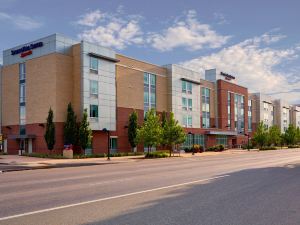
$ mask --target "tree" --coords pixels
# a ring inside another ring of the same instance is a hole
[[[288,130],[287,128],[284,134],[284,138],[287,145],[294,145],[297,141],[297,130],[294,125],[290,124],[288,128]]]
[[[266,143],[267,141],[267,135],[268,135],[266,126],[262,123],[264,122],[260,122],[255,133],[254,134],[253,140],[260,146],[261,149]]]
[[[183,143],[185,140],[185,133],[183,129],[179,124],[177,120],[175,120],[174,115],[171,111],[169,118],[170,119],[166,119],[166,122],[163,127],[163,139],[166,144],[170,149],[170,157],[172,152],[172,151],[175,144]]]
[[[152,109],[146,113],[146,119],[143,124],[141,128],[139,128],[137,134],[137,138],[139,142],[143,142],[146,147],[147,145],[148,151],[149,154],[151,148],[160,144],[162,132],[159,115],[158,117],[153,109]]]
[[[136,111],[134,111],[130,114],[129,118],[128,131],[128,140],[132,148],[132,151],[137,145],[137,139],[138,123],[138,115]]]
[[[300,129],[298,126],[296,129],[296,143],[298,144],[300,141]]]
[[[274,145],[276,146],[280,145],[281,139],[281,132],[278,126],[274,125],[269,128],[268,135],[268,141],[270,145]]]
[[[92,135],[92,131],[89,126],[87,111],[86,108],[84,111],[82,120],[80,124],[79,131],[79,142],[82,149],[84,150],[89,146],[91,145]]]
[[[163,110],[162,117],[161,126],[163,131],[161,140],[161,144],[164,148],[167,144],[166,137],[165,138],[166,133],[165,131],[167,127],[168,123],[167,125],[168,122],[167,117],[167,113],[164,111]]]
[[[53,150],[55,143],[55,124],[53,122],[53,118],[54,116],[53,111],[50,106],[50,108],[48,114],[46,125],[46,131],[44,135],[45,141],[46,141],[48,150]]]
[[[72,107],[71,103],[68,104],[67,113],[67,118],[64,127],[64,143],[67,144],[72,144],[72,145],[76,144],[76,137],[77,127],[76,120],[76,116]]]

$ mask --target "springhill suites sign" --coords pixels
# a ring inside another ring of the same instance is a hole
[[[32,50],[43,46],[43,42],[36,42],[38,43],[34,43],[29,45],[24,46],[21,48],[15,50],[11,50],[11,55],[14,55],[30,51]]]

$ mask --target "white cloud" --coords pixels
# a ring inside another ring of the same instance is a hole
[[[29,17],[22,15],[13,15],[2,12],[0,12],[0,21],[6,21],[13,24],[16,28],[23,30],[31,30],[39,28],[43,25],[42,23],[35,20]]]
[[[161,51],[168,51],[178,47],[183,47],[187,49],[192,51],[197,50],[204,48],[218,48],[224,45],[228,40],[231,36],[223,36],[218,34],[207,24],[203,24],[198,21],[196,17],[197,15],[195,10],[189,10],[184,18],[177,21],[170,27],[163,31],[159,33],[155,32],[151,34],[147,41],[149,43],[155,48]]]
[[[95,26],[100,19],[106,15],[104,14],[103,14],[99,11],[101,10],[95,10],[97,11],[93,11],[81,16],[81,19],[77,21],[77,24],[85,26]]]
[[[290,79],[291,75],[287,71],[283,72],[275,68],[298,57],[299,49],[295,47],[287,49],[276,49],[270,48],[268,44],[281,40],[284,36],[282,35],[272,36],[272,34],[267,33],[261,36],[249,39],[235,45],[223,49],[216,53],[181,63],[185,66],[204,73],[205,69],[217,68],[217,69],[236,75],[238,83],[248,88],[250,91],[274,94],[274,97],[280,97],[291,102],[299,102],[300,98],[299,85],[300,87],[299,74],[292,74],[298,77],[293,84]]]
[[[116,14],[102,13],[98,10],[89,13],[82,17],[77,23],[88,27],[83,30],[81,34],[77,35],[82,39],[91,42],[100,44],[100,45],[108,47],[113,47],[119,49],[123,49],[132,44],[143,44],[143,32],[142,32],[139,24],[141,16],[132,15],[128,15],[124,16],[122,11],[119,7]]]

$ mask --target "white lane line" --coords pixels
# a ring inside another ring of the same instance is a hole
[[[122,198],[135,195],[152,192],[167,189],[183,186],[202,182],[209,181],[226,177],[231,176],[229,175],[222,175],[214,177],[205,179],[196,180],[188,182],[172,185],[157,188],[145,190],[143,191],[134,192],[126,194],[109,197],[98,199],[83,202],[56,207],[40,210],[24,213],[0,218],[0,222],[1,221],[27,216],[42,213],[72,207],[99,202],[116,199],[118,198]]]

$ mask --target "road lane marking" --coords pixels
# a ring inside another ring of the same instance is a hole
[[[94,203],[110,200],[127,197],[130,196],[147,193],[162,190],[188,185],[202,182],[214,180],[230,176],[230,175],[225,174],[227,175],[222,175],[209,178],[191,181],[173,185],[150,189],[142,191],[134,192],[126,194],[119,195],[103,198],[88,201],[72,204],[55,207],[46,209],[29,212],[0,218],[0,222],[1,221],[22,217],[37,214],[56,210],[68,208],[78,206]]]

